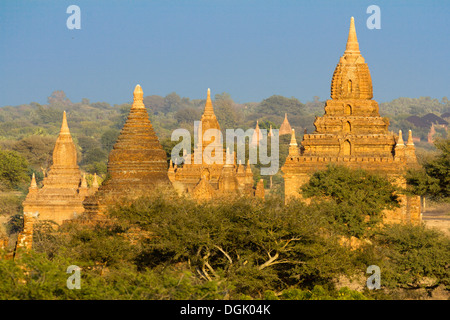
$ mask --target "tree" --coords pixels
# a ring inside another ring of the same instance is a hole
[[[31,178],[27,175],[28,169],[28,165],[26,159],[18,153],[14,151],[0,150],[0,186],[2,185],[9,189],[13,189],[18,187],[24,182],[29,182]]]
[[[181,104],[181,99],[179,95],[175,92],[173,92],[169,94],[164,98],[164,113],[173,112],[171,111],[176,111],[180,108]]]
[[[59,108],[64,107],[70,106],[73,104],[72,103],[66,96],[65,92],[61,90],[57,90],[53,92],[50,97],[48,97],[48,104]]]
[[[371,233],[374,227],[381,221],[383,209],[390,209],[398,206],[398,201],[395,192],[398,191],[387,179],[381,176],[367,172],[361,169],[352,169],[343,166],[329,165],[326,170],[318,171],[313,174],[308,182],[300,189],[304,197],[313,199],[313,205],[317,211],[324,211],[329,218],[330,222],[340,227],[342,232],[350,236],[363,237]]]
[[[201,113],[199,109],[191,107],[187,107],[189,108],[183,108],[179,110],[175,113],[175,118],[179,124],[184,123],[194,124],[194,121],[199,121],[201,116]]]
[[[164,102],[165,104],[164,97],[163,97],[156,95],[151,95],[153,96],[148,96],[144,97],[143,101],[145,106],[155,114],[158,114],[158,112],[162,112],[164,108]]]
[[[438,152],[436,156],[430,159],[426,159],[423,165],[423,169],[409,170],[406,176],[407,182],[410,186],[410,190],[415,194],[426,196],[430,196],[438,200],[448,200],[450,197],[450,138],[435,141],[435,145],[438,150]]]
[[[47,168],[51,165],[52,161],[52,155],[56,139],[55,137],[48,136],[32,135],[24,138],[18,141],[12,146],[12,150],[16,151],[22,155],[27,161],[31,165],[38,169],[43,168]]]
[[[284,118],[285,113],[292,115],[300,115],[303,113],[304,105],[297,99],[293,97],[292,98],[288,98],[278,95],[274,95],[262,101],[257,108],[256,112],[261,116],[266,115],[275,115],[280,116]]]
[[[204,281],[231,282],[236,288],[236,292],[256,296],[269,289],[276,290],[300,282],[306,285],[316,282],[326,282],[349,267],[349,256],[345,248],[339,245],[334,236],[325,230],[324,219],[307,211],[302,203],[296,202],[285,207],[282,198],[274,198],[261,202],[243,198],[239,199],[212,203],[200,203],[168,195],[157,194],[114,208],[110,213],[112,217],[117,218],[122,230],[136,229],[152,233],[142,244],[143,249],[137,260],[140,269],[174,265],[189,265],[191,271]]]
[[[115,144],[120,133],[120,131],[116,129],[109,129],[103,133],[100,140],[101,142],[101,144],[104,150],[109,153],[113,148],[114,144]]]
[[[450,239],[443,234],[434,229],[427,228],[423,225],[418,226],[408,225],[392,224],[385,227],[377,233],[374,240],[378,245],[379,251],[374,255],[382,255],[383,258],[379,257],[380,268],[384,270],[382,275],[385,285],[392,288],[417,288],[426,286],[431,287],[435,287],[441,284],[450,287]],[[425,276],[428,284],[423,284]]]

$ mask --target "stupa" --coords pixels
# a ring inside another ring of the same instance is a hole
[[[143,92],[141,86],[137,85],[133,93],[134,99],[129,115],[113,148],[109,155],[107,170],[107,177],[99,188],[96,193],[86,198],[83,203],[88,216],[105,213],[108,206],[118,203],[122,198],[132,199],[149,193],[159,188],[171,188],[171,184],[168,178],[167,169],[167,157],[155,133],[143,102]]]
[[[284,174],[286,202],[293,197],[300,197],[300,187],[309,180],[310,175],[317,170],[325,169],[329,163],[333,163],[385,174],[394,183],[405,188],[406,182],[403,175],[408,168],[417,166],[417,161],[411,133],[409,133],[408,142],[405,147],[401,131],[398,135],[388,131],[389,119],[380,117],[378,104],[373,98],[372,82],[368,66],[360,52],[353,18],[352,16],[346,49],[335,69],[331,84],[331,100],[327,100],[325,106],[325,114],[314,121],[315,132],[310,134],[304,134],[300,148],[297,144],[293,130],[288,156],[282,170]],[[385,221],[398,222],[416,222],[421,220],[420,205],[420,197],[400,195],[401,208],[385,213]]]
[[[287,113],[285,113],[285,117],[283,122],[280,127],[279,132],[279,136],[284,135],[291,134],[291,131],[292,129],[289,122],[287,117]]]

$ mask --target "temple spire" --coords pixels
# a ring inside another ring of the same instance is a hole
[[[291,132],[291,138],[289,146],[289,156],[297,156],[300,154],[299,151],[299,150],[295,135],[295,129],[292,129]]]
[[[280,127],[279,132],[279,136],[284,135],[290,134],[292,129],[289,122],[287,117],[287,113],[285,113],[285,117],[283,122]]]
[[[210,88],[208,88],[207,93],[207,98],[206,100],[204,114],[213,115],[214,115],[214,112],[212,103],[210,93]]]
[[[351,17],[349,32],[346,48],[345,53],[360,53],[359,48],[359,44],[357,38],[354,20],[354,17]]]
[[[296,140],[295,133],[295,129],[292,129],[291,134],[290,146],[296,146],[298,145]]]
[[[32,189],[37,189],[37,185],[35,177],[35,173],[33,173],[32,176],[31,183],[29,188]]]
[[[81,186],[79,187],[86,189],[87,189],[87,184],[86,175],[84,172],[82,178],[81,182]]]
[[[64,111],[63,115],[63,119],[60,131],[60,134],[69,134],[70,136],[70,132],[67,121],[66,111]]]
[[[397,142],[397,145],[402,146],[404,146],[404,141],[402,135],[402,130],[399,130],[399,138]]]
[[[413,131],[409,130],[408,135],[407,145],[414,145],[412,134],[412,132]]]
[[[133,101],[132,108],[145,108],[145,106],[143,102],[143,91],[140,85],[138,83],[138,86],[137,84],[133,93]]]
[[[99,187],[99,186],[96,173],[94,173],[93,181],[92,183],[92,187],[98,189]]]

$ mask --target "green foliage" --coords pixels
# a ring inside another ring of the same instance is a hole
[[[380,112],[387,115],[394,116],[405,114],[422,116],[423,115],[434,112],[443,113],[449,110],[450,104],[449,100],[445,97],[440,101],[437,99],[433,99],[430,97],[426,97],[412,98],[402,97],[393,100],[389,102],[380,103]]]
[[[175,113],[175,118],[179,124],[184,123],[193,124],[195,120],[196,121],[199,121],[201,117],[201,113],[200,110],[192,107],[186,107],[188,108],[183,108],[179,110]]]
[[[434,230],[425,228],[425,226],[401,225],[395,224],[384,227],[375,237],[375,240],[383,250],[379,265],[382,270],[383,283],[387,286],[393,288],[399,287],[404,288],[408,288],[425,286],[432,287],[442,284],[450,289],[450,239],[441,233]],[[380,251],[376,254],[380,255]]]
[[[329,165],[327,170],[319,171],[315,172],[311,177],[308,183],[301,188],[302,195],[307,198],[313,198],[312,206],[318,211],[325,212],[325,215],[329,217],[330,222],[339,225],[343,232],[350,236],[361,237],[365,236],[382,220],[382,211],[387,208],[392,208],[398,206],[398,202],[395,193],[396,189],[388,180],[381,176],[374,174],[370,174],[363,170],[359,169],[352,169],[342,166]]]
[[[13,144],[12,149],[20,154],[27,160],[28,164],[38,169],[42,168],[48,168],[52,162],[52,154],[56,140],[56,137],[47,136],[33,135],[24,138],[18,141]]]
[[[369,298],[365,296],[361,293],[357,291],[344,287],[336,291],[330,291],[319,285],[315,285],[313,289],[309,290],[304,290],[296,288],[291,288],[283,290],[281,293],[277,294],[274,292],[269,290],[265,292],[264,299],[269,300],[368,300]]]
[[[213,204],[199,204],[183,199],[157,197],[150,200],[142,199],[130,205],[117,208],[111,212],[112,216],[121,220],[123,229],[130,224],[151,232],[153,236],[144,243],[143,250],[137,260],[141,268],[189,262],[192,268],[205,280],[226,280],[231,282],[238,292],[247,295],[256,295],[268,288],[276,288],[295,283],[326,282],[337,273],[343,272],[350,267],[348,263],[348,252],[333,240],[333,236],[323,237],[319,236],[319,228],[324,226],[324,220],[308,214],[301,203],[293,203],[286,208],[280,199],[267,200],[263,203],[242,199],[232,202]]]
[[[15,194],[2,193],[1,195],[0,193],[0,215],[7,215],[9,216],[21,211],[22,209],[22,203],[24,199],[22,196],[19,196]]]
[[[284,118],[284,114],[286,113],[294,115],[301,114],[304,106],[299,100],[293,97],[292,98],[288,98],[278,95],[274,95],[262,101],[259,105],[257,109],[258,115],[259,113],[261,118],[264,115],[276,115],[280,116]]]
[[[28,164],[25,158],[18,153],[14,151],[0,150],[0,188],[13,189],[18,188],[22,183],[30,181],[30,178],[27,174],[28,170]]]
[[[436,140],[435,145],[438,150],[438,154],[432,158],[425,161],[423,165],[423,169],[413,170],[408,171],[406,178],[412,192],[419,195],[426,196],[430,196],[434,199],[448,201],[450,198],[450,138],[443,140]]]
[[[120,131],[116,129],[109,129],[103,133],[100,140],[102,146],[104,150],[108,153],[113,149],[114,144],[115,144],[120,133]]]

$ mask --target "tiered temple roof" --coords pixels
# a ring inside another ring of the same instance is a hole
[[[381,117],[379,113],[378,103],[372,99],[373,95],[372,83],[369,69],[359,49],[353,16],[351,19],[346,49],[335,69],[332,79],[331,88],[331,100],[327,100],[325,106],[325,114],[321,117],[317,117],[314,123],[316,130],[311,134],[305,134],[299,148],[293,133],[289,149],[289,154],[282,169],[285,181],[285,196],[287,201],[290,197],[299,197],[299,190],[302,184],[306,183],[309,179],[310,174],[317,170],[326,168],[327,164],[334,163],[356,168],[361,168],[386,174],[396,183],[405,186],[406,183],[402,177],[406,169],[417,165],[414,146],[411,133],[409,133],[408,144],[404,145],[401,131],[398,136],[388,130],[389,120]],[[421,217],[416,208],[417,199],[412,197],[404,200],[412,205],[405,209],[408,213],[401,217],[397,216],[392,219],[417,220]]]

